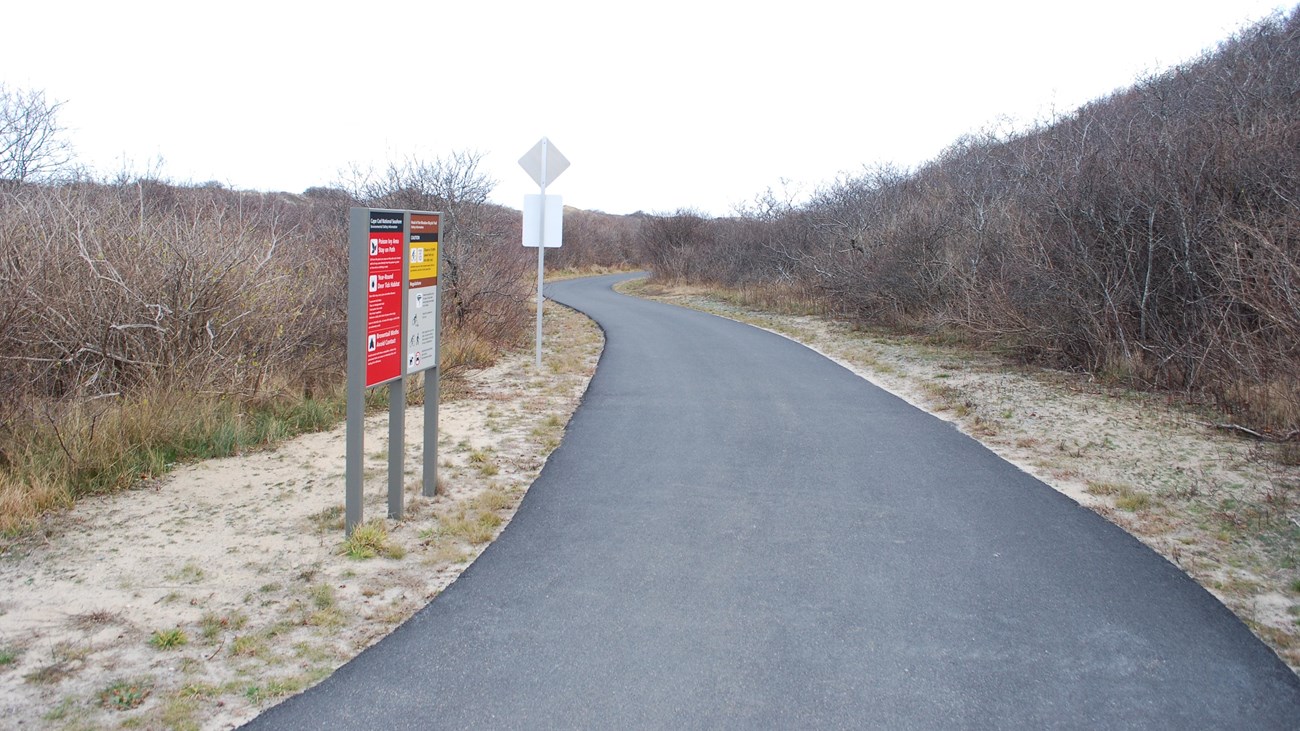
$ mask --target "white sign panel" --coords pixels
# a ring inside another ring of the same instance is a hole
[[[528,247],[536,247],[540,244],[548,248],[557,248],[562,246],[562,230],[563,212],[562,197],[557,195],[533,195],[526,195],[523,210],[523,246]]]
[[[570,163],[554,146],[550,144],[548,138],[544,137],[520,159],[519,163],[538,185],[544,188],[552,182],[569,167]]]
[[[438,331],[436,308],[436,286],[419,289],[413,289],[408,292],[407,364],[406,373],[410,374],[436,366],[438,355]]]

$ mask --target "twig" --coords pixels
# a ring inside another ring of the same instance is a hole
[[[1300,436],[1300,430],[1293,430],[1281,435],[1274,435],[1262,433],[1246,427],[1233,423],[1203,422],[1203,424],[1220,430],[1231,431],[1246,435],[1261,441],[1280,443],[1292,441]]]

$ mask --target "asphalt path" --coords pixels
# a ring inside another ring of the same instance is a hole
[[[614,276],[550,284],[548,295],[595,318],[607,335],[606,348],[581,407],[508,528],[454,584],[397,630],[310,690],[273,708],[249,725],[253,729],[595,728],[1030,728],[1300,728],[1300,682],[1235,616],[1182,572],[1119,529],[1002,460],[968,437],[817,354],[780,336],[709,315],[612,293]]]

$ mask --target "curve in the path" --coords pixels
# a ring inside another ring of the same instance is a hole
[[[705,314],[617,295],[606,277],[548,285],[551,298],[591,315],[606,331],[607,347],[581,407],[508,528],[456,582],[413,618],[316,687],[264,713],[251,728],[1095,728],[1295,728],[1300,725],[1300,682],[1240,621],[1182,572],[1116,527],[995,456],[976,442],[812,351],[768,332]]]

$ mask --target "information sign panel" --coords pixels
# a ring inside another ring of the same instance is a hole
[[[402,212],[388,211],[370,211],[367,268],[366,331],[366,350],[365,387],[372,387],[401,376],[402,278],[404,247],[403,239],[404,217]]]
[[[412,213],[410,217],[408,279],[406,319],[407,356],[406,373],[411,374],[437,366],[438,350],[438,327],[437,288],[440,215]]]

